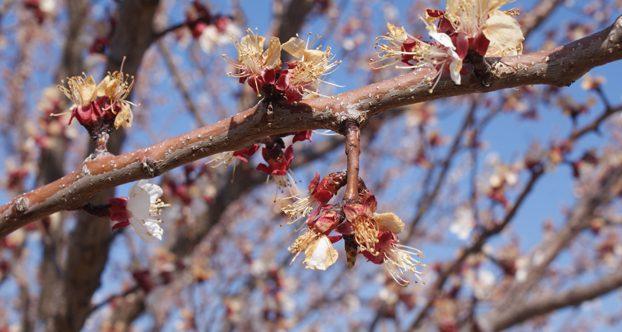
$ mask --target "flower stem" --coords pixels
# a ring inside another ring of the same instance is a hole
[[[360,129],[357,123],[353,121],[348,121],[345,123],[346,127],[346,142],[345,147],[347,158],[347,178],[346,189],[344,199],[347,201],[354,201],[358,195],[358,189],[359,185],[358,181],[360,148]]]
[[[108,153],[107,148],[107,144],[110,136],[107,131],[104,130],[97,134],[97,135],[95,139],[95,155],[96,157]]]

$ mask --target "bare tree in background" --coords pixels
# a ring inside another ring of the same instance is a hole
[[[622,192],[621,99],[616,87],[622,54],[621,0],[512,2],[474,0],[393,2],[352,0],[196,1],[6,0],[0,4],[0,149],[5,161],[0,212],[0,331],[49,331],[394,330],[489,331],[520,327],[527,329],[589,330],[619,327],[622,268],[620,197]],[[516,132],[533,131],[528,140]]]

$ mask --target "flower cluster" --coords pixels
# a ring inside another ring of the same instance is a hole
[[[293,144],[297,142],[311,139],[312,131],[300,131],[271,137],[262,142],[261,153],[264,162],[257,165],[256,169],[266,174],[274,179],[278,186],[282,189],[288,188],[295,192],[295,183],[290,173],[290,168],[294,158]],[[231,151],[220,153],[211,159],[207,164],[214,168],[231,164],[235,159],[246,164],[249,160],[260,148],[260,144],[253,144],[245,148],[231,152]],[[285,142],[282,138],[286,136],[292,136],[292,143],[286,146]]]
[[[408,68],[412,69],[423,68],[430,68],[438,70],[440,79],[440,73],[449,67],[452,79],[456,84],[460,84],[460,71],[462,67],[462,62],[455,50],[454,46],[446,35],[431,32],[430,36],[436,40],[433,42],[426,42],[419,38],[409,35],[403,27],[398,27],[388,23],[387,25],[388,33],[378,38],[376,46],[378,50],[378,58],[372,62],[372,67],[377,68],[382,68],[402,62],[401,68]]]
[[[327,176],[320,180],[320,176],[317,172],[308,187],[308,196],[300,197],[294,197],[294,202],[282,209],[283,213],[293,220],[308,216],[311,213],[328,204],[328,203],[337,193],[339,189],[345,185],[346,177],[346,173],[344,172],[329,173]]]
[[[440,33],[449,36],[460,58],[464,59],[471,50],[482,56],[498,57],[522,54],[524,37],[517,20],[513,17],[517,14],[517,10],[503,11],[499,8],[509,2],[509,0],[498,0],[494,1],[484,0],[447,0],[446,11],[427,9],[425,19],[428,29],[432,33]]]
[[[408,283],[406,273],[414,273],[417,282],[421,281],[421,272],[418,268],[424,266],[419,260],[423,253],[417,249],[400,244],[397,235],[403,230],[404,225],[400,218],[392,213],[376,213],[377,203],[374,196],[359,179],[361,186],[356,202],[343,201],[339,204],[331,204],[330,202],[347,180],[344,172],[330,174],[321,180],[317,174],[309,186],[309,196],[299,200],[282,210],[294,220],[307,215],[306,229],[288,249],[296,257],[303,252],[305,256],[303,263],[307,269],[325,270],[336,262],[338,254],[333,244],[343,239],[347,256],[348,266],[352,267],[358,254],[362,255],[372,263],[382,265],[388,273],[397,283],[404,285]]]
[[[116,128],[122,127],[129,128],[132,123],[133,115],[131,109],[132,103],[126,99],[129,95],[133,86],[134,78],[120,71],[116,71],[107,74],[101,82],[97,84],[92,76],[83,75],[70,77],[59,86],[59,90],[67,96],[73,103],[70,110],[71,115],[69,123],[75,118],[78,122],[88,130],[91,136],[95,137],[101,133],[111,130],[113,126]]]
[[[241,34],[241,30],[234,22],[232,17],[218,14],[212,14],[208,7],[198,1],[193,1],[191,6],[186,12],[186,25],[194,39],[198,40],[199,44],[203,51],[210,53],[216,47],[230,43],[238,39]]]
[[[499,9],[507,0],[492,1],[484,0],[448,0],[446,10],[440,10],[428,9],[424,18],[431,41],[427,42],[408,34],[403,27],[397,27],[391,24],[387,24],[388,34],[378,38],[377,47],[379,51],[378,59],[371,64],[375,67],[380,68],[395,64],[400,62],[404,64],[403,68],[432,68],[438,71],[438,79],[445,69],[449,69],[452,80],[457,84],[461,84],[461,72],[464,64],[470,54],[483,57],[516,55],[522,53],[522,43],[524,39],[520,26],[514,17],[516,11],[503,11]]]
[[[34,16],[36,20],[39,25],[43,24],[46,20],[54,15],[56,11],[57,4],[56,0],[24,0],[23,3],[24,7],[31,12]]]
[[[501,204],[505,207],[508,207],[509,202],[506,196],[506,192],[509,187],[515,186],[518,182],[519,176],[519,172],[522,168],[520,164],[503,164],[497,158],[492,158],[491,164],[493,171],[488,180],[487,196],[493,201]]]
[[[142,239],[155,238],[162,241],[163,231],[160,218],[162,209],[167,206],[161,199],[163,192],[162,188],[157,185],[141,180],[134,185],[131,189],[128,198],[120,197],[115,197],[110,199],[108,213],[110,218],[114,223],[112,227],[113,230],[123,228],[131,225]]]
[[[238,60],[232,63],[235,71],[229,75],[238,78],[240,83],[246,83],[259,95],[263,95],[269,98],[277,96],[284,99],[287,103],[295,103],[304,97],[318,95],[319,83],[324,81],[320,78],[332,72],[338,62],[334,61],[330,46],[323,50],[319,48],[313,49],[309,48],[309,42],[293,36],[283,45],[277,37],[271,37],[267,43],[267,47],[265,48],[266,39],[248,30],[248,34],[243,37],[236,45],[238,56]],[[283,50],[294,59],[287,62],[283,69],[281,58]]]
[[[62,97],[58,90],[54,87],[49,87],[44,89],[42,97],[37,106],[37,108],[41,111],[41,115],[39,118],[39,124],[42,130],[35,138],[37,145],[42,148],[52,148],[55,139],[59,138],[67,141],[73,139],[75,136],[75,130],[72,128],[65,125],[66,118],[51,115],[62,113]]]

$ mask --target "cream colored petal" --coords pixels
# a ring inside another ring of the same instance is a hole
[[[488,19],[483,30],[485,36],[490,40],[490,44],[486,56],[504,56],[517,55],[522,53],[524,37],[519,24],[516,19],[502,11],[498,10],[495,10]]]
[[[303,54],[305,61],[309,61],[314,63],[318,63],[326,59],[326,55],[327,53],[321,50],[317,49],[313,49],[309,50],[304,50]]]
[[[246,48],[252,49],[255,48],[262,48],[265,40],[266,39],[262,36],[257,35],[253,33],[250,33],[241,38],[240,45]]]
[[[97,85],[95,94],[96,92],[97,97],[101,97],[107,95],[107,91],[110,89],[110,85],[113,84],[113,80],[110,75],[106,75],[102,81]]]
[[[442,45],[452,50],[455,50],[456,48],[453,44],[453,43],[451,39],[447,34],[434,31],[429,31],[429,36],[436,41]]]
[[[256,35],[249,30],[249,33],[242,38],[239,43],[235,44],[238,52],[238,57],[240,61],[244,61],[246,57],[253,56],[258,56],[262,54],[264,41],[265,41],[264,37]]]
[[[305,249],[305,260],[303,261],[305,268],[310,269],[325,270],[336,262],[338,255],[337,251],[333,247],[328,237],[323,235]]]
[[[271,37],[267,50],[264,53],[264,63],[267,68],[275,68],[280,66],[281,62],[280,58],[281,56],[281,47],[280,40],[276,37]]]
[[[282,45],[283,50],[284,50],[291,55],[296,58],[302,58],[306,48],[306,42],[303,40],[299,38],[295,37],[291,37],[287,42]]]
[[[93,77],[92,76],[88,76],[85,80],[83,86],[79,87],[78,92],[83,105],[89,104],[91,102],[97,97],[97,86]]]
[[[455,56],[450,64],[449,68],[450,70],[450,75],[452,80],[455,84],[460,85],[461,83],[461,77],[460,72],[462,68],[462,60],[456,56]]]
[[[121,103],[121,111],[116,115],[114,123],[115,128],[123,127],[126,128],[130,128],[132,124],[133,118],[133,114],[129,105],[125,103]]]
[[[403,230],[404,226],[404,222],[394,213],[389,212],[387,213],[378,213],[374,214],[374,219],[378,225],[380,231],[388,231],[397,234]]]

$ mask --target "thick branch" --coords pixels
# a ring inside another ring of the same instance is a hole
[[[52,183],[17,197],[0,208],[0,235],[3,236],[31,221],[61,210],[71,209],[84,205],[96,192],[143,178],[149,178],[188,162],[220,152],[241,148],[265,136],[303,130],[324,128],[338,130],[341,123],[349,119],[363,123],[370,117],[388,109],[414,103],[476,92],[486,92],[531,84],[568,85],[591,69],[622,58],[622,19],[619,18],[614,25],[600,32],[551,51],[544,51],[521,56],[492,59],[491,85],[485,87],[471,75],[465,75],[462,86],[457,86],[447,79],[441,80],[433,93],[428,92],[432,83],[428,78],[435,74],[430,70],[420,70],[331,97],[303,100],[299,105],[274,107],[274,116],[266,117],[265,107],[261,104],[241,112],[232,117],[144,149],[118,156],[109,156],[85,163],[80,169]]]
[[[510,310],[499,315],[494,316],[490,322],[484,323],[486,328],[496,331],[505,329],[526,321],[535,317],[546,314],[565,307],[574,306],[606,294],[622,287],[622,271],[618,271],[610,275],[585,286],[573,287],[565,292],[557,294],[553,294],[520,304],[512,306]]]
[[[194,103],[180,72],[177,67],[171,54],[167,47],[163,41],[157,41],[156,44],[161,54],[165,64],[169,72],[173,78],[175,84],[178,89],[187,108],[194,118],[196,123],[200,126],[204,126],[206,124],[200,112]]]

